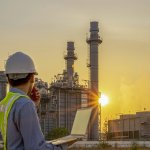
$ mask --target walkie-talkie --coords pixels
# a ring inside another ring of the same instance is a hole
[[[31,100],[35,101],[35,102],[39,100],[39,97],[37,97],[36,92],[38,91],[36,87],[34,85],[31,92],[29,95],[29,96],[31,99]]]

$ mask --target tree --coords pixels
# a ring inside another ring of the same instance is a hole
[[[104,135],[104,139],[107,140],[108,138],[108,121],[106,120],[105,119],[103,129]]]
[[[46,140],[53,140],[59,138],[60,138],[69,134],[68,130],[65,128],[55,128],[49,132],[46,136]]]

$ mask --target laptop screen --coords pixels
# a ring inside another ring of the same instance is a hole
[[[71,133],[71,135],[85,135],[86,133],[86,132],[88,125],[92,110],[92,108],[82,108],[84,109],[79,109],[77,110],[73,125]]]

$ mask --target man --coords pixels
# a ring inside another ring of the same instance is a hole
[[[32,89],[34,85],[34,77],[37,73],[32,59],[27,55],[21,52],[17,52],[9,57],[6,63],[5,70],[6,75],[8,79],[8,82],[10,86],[10,90],[7,94],[5,98],[0,102],[0,130],[2,134],[4,143],[4,150],[60,150],[61,148],[45,142],[43,134],[42,134],[38,118],[36,111],[35,105],[39,103],[40,99],[40,96],[38,91],[36,91],[35,96],[36,94],[36,99],[35,103],[31,100],[30,96],[32,93]]]

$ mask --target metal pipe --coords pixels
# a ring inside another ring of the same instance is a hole
[[[0,101],[6,96],[7,90],[7,83],[6,74],[5,76],[4,71],[0,71]]]
[[[98,140],[99,138],[98,131],[98,106],[99,90],[98,83],[99,85],[98,74],[98,47],[102,42],[98,34],[99,30],[98,26],[98,22],[91,22],[90,25],[90,37],[91,38],[87,39],[87,43],[89,44],[90,48],[90,62],[89,66],[90,70],[90,87],[91,91],[90,106],[92,106],[94,108],[92,114],[91,120],[90,121],[91,125],[90,134],[89,133],[90,137],[88,137],[92,140]]]
[[[75,48],[74,47],[74,42],[70,41],[68,42],[67,43],[67,53],[64,57],[64,58],[66,61],[66,65],[68,77],[68,78],[71,82],[74,74],[74,61],[77,60],[77,57],[74,52]]]

